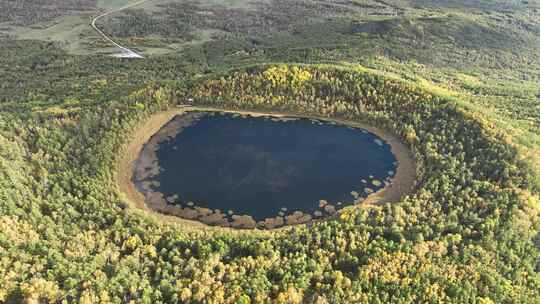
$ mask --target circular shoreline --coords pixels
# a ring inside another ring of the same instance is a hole
[[[134,173],[135,163],[147,142],[165,125],[176,116],[192,111],[217,112],[233,113],[256,117],[265,116],[270,116],[278,118],[289,117],[296,117],[318,119],[330,122],[340,123],[349,126],[366,130],[380,137],[390,145],[391,151],[396,157],[398,164],[396,172],[391,180],[391,184],[368,196],[360,205],[364,206],[375,206],[390,202],[395,202],[405,195],[409,194],[414,188],[416,180],[416,171],[415,162],[408,148],[394,136],[375,127],[360,122],[312,115],[304,115],[296,113],[265,112],[234,110],[230,110],[208,107],[184,106],[180,105],[176,108],[154,114],[132,133],[131,140],[121,148],[121,156],[117,163],[117,173],[116,180],[120,193],[130,205],[130,211],[142,211],[144,215],[148,215],[159,221],[179,225],[183,230],[191,231],[264,232],[282,231],[297,225],[287,225],[274,228],[258,229],[259,228],[246,229],[208,225],[200,221],[183,218],[176,215],[164,213],[147,205],[145,196],[137,188],[132,180]],[[344,211],[360,206],[356,204],[341,209],[335,215],[305,223],[307,225],[335,218]]]

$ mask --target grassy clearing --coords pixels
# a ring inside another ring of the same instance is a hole
[[[40,40],[60,43],[64,49],[73,54],[91,54],[91,50],[85,41],[80,38],[84,36],[89,36],[93,34],[93,30],[89,26],[90,15],[69,16],[61,18],[52,22],[36,25],[33,27],[27,27],[15,26],[11,27],[6,33],[13,35],[18,39],[27,40]]]
[[[120,8],[124,6],[132,4],[137,2],[140,0],[98,0],[97,3],[97,7],[109,11],[107,10],[112,10]]]
[[[0,33],[6,34],[22,40],[38,40],[58,43],[61,47],[69,53],[75,55],[87,55],[99,53],[104,54],[114,53],[115,49],[105,44],[100,43],[101,39],[90,26],[91,20],[100,12],[97,10],[106,11],[117,9],[141,1],[139,0],[113,0],[111,1],[99,0],[96,8],[83,11],[66,13],[66,15],[59,16],[49,20],[37,22],[30,25],[17,25],[10,23],[3,23],[0,27]],[[38,6],[35,10],[40,11]]]

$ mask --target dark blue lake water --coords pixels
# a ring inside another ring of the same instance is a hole
[[[177,204],[184,206],[191,201],[197,206],[240,215],[251,215],[256,222],[297,211],[318,216],[317,211],[324,213],[324,204],[320,204],[318,200],[325,200],[337,209],[359,201],[369,193],[383,187],[396,169],[396,159],[387,144],[374,134],[358,129],[326,122],[307,119],[280,121],[270,117],[246,117],[225,113],[214,115],[205,115],[168,140],[161,142],[156,153],[161,172],[153,178],[160,183],[154,189],[167,197],[177,195]]]

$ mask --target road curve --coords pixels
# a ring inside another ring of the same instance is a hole
[[[92,28],[97,32],[105,39],[116,47],[120,49],[121,53],[113,56],[123,58],[145,58],[142,55],[126,47],[121,45],[115,41],[96,26],[96,22],[101,18],[114,13],[136,6],[148,1],[150,0],[143,0],[138,2],[104,13],[94,18],[91,23]]]

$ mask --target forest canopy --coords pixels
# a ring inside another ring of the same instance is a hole
[[[325,65],[270,65],[244,68],[164,86],[149,86],[133,92],[118,102],[58,112],[5,113],[0,118],[0,192],[2,211],[0,219],[0,301],[82,302],[207,303],[294,303],[481,302],[485,303],[534,302],[539,298],[539,211],[532,171],[520,157],[505,135],[480,116],[437,94],[399,80],[383,76],[366,69]],[[137,126],[151,115],[187,101],[195,104],[234,109],[273,110],[308,113],[368,122],[390,131],[403,140],[415,154],[420,174],[416,191],[399,202],[374,208],[359,206],[341,214],[338,219],[310,226],[300,226],[277,233],[196,232],[160,222],[136,212],[117,190],[115,165],[119,152]]]
[[[540,0],[158,0],[1,0],[0,5],[0,303],[481,303],[540,303],[540,25]],[[137,132],[156,117],[191,107],[283,114],[371,126],[400,140],[414,156],[417,175],[414,189],[401,199],[374,206],[360,203],[323,222],[274,231],[225,229],[192,224],[137,208],[117,182],[125,172],[118,161],[129,152],[129,143],[146,142]],[[120,50],[91,26],[92,22],[113,41],[145,57],[137,59],[118,58]]]

